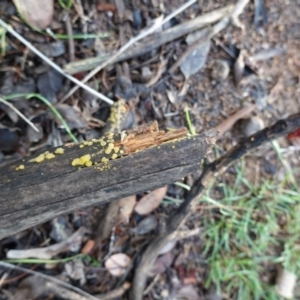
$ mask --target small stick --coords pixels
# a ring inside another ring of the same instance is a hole
[[[87,230],[83,227],[81,227],[68,238],[61,242],[56,244],[51,245],[47,247],[25,249],[21,250],[17,249],[18,250],[12,249],[7,252],[7,258],[12,259],[23,259],[30,258],[47,259],[51,259],[58,254],[70,251],[70,248],[75,245],[81,244],[83,237]]]
[[[98,300],[99,299],[89,294],[78,288],[67,283],[57,279],[54,277],[49,276],[45,274],[41,273],[25,268],[11,264],[6,262],[0,261],[0,266],[28,273],[33,275],[38,276],[46,280],[54,283],[64,287],[70,290],[72,290],[79,294],[88,299],[94,300]]]
[[[149,28],[143,31],[137,36],[128,41],[125,45],[124,45],[113,55],[107,60],[103,63],[90,72],[82,81],[82,83],[85,83],[101,70],[116,59],[119,56],[134,44],[145,37],[152,33],[156,30],[162,26],[174,17],[183,11],[188,7],[197,1],[195,0],[190,0],[176,10],[172,13],[162,20],[161,18],[162,16]],[[78,89],[80,85],[73,87],[68,93],[68,94],[63,97],[63,101],[67,99],[69,97]]]
[[[110,105],[113,105],[114,101],[110,99],[104,95],[89,87],[89,86],[78,80],[74,77],[64,72],[65,71],[61,68],[42,53],[29,42],[25,39],[13,29],[13,27],[4,22],[0,17],[0,25],[3,27],[10,33],[15,37],[28,48],[47,63],[58,72],[74,83],[86,90],[90,93],[106,102]]]
[[[68,40],[69,52],[70,58],[69,56],[69,61],[72,62],[75,60],[75,53],[74,48],[75,50],[74,43],[73,34],[72,25],[69,14],[67,14],[66,17],[65,21],[67,33],[68,35]]]
[[[10,108],[18,115],[28,124],[36,131],[39,132],[39,129],[25,116],[13,105],[1,97],[0,98],[0,102],[1,102]]]

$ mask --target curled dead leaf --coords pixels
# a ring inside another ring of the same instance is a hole
[[[218,138],[222,137],[222,136],[226,131],[230,130],[235,123],[240,119],[244,118],[250,114],[256,107],[255,103],[245,107],[241,109],[234,114],[230,116],[224,121],[215,128],[219,133]]]
[[[41,30],[45,29],[49,26],[52,21],[54,11],[54,7],[53,0],[42,1],[38,0],[13,0],[14,3],[19,13],[26,22],[31,26],[37,29]]]
[[[112,276],[116,276],[117,277],[123,275],[129,265],[131,261],[131,258],[125,254],[121,253],[117,253],[109,257],[105,262],[105,267]]]
[[[207,59],[208,54],[210,49],[210,41],[204,41],[203,43],[199,43],[199,45],[195,44],[194,48],[195,48],[186,58],[180,66],[180,69],[184,75],[187,80],[191,75],[192,75],[198,72],[204,65]],[[194,45],[190,46],[191,47]]]
[[[105,216],[102,218],[100,223],[99,223],[96,236],[97,236],[97,243],[99,243],[104,239],[109,236],[111,229],[123,221],[130,217],[136,203],[136,195],[132,195],[132,196],[127,197],[111,202],[105,212]]]
[[[164,186],[164,187],[157,189],[142,197],[141,199],[135,207],[135,212],[141,215],[145,215],[150,213],[156,209],[159,206],[167,192],[167,186]]]
[[[88,240],[87,241],[81,250],[81,253],[84,254],[89,254],[94,247],[95,247],[95,240],[90,239]]]

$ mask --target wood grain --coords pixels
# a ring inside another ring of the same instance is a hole
[[[58,216],[67,213],[92,205],[110,202],[117,199],[148,190],[157,188],[175,181],[200,168],[201,160],[215,142],[214,131],[192,137],[174,139],[128,155],[111,160],[106,163],[101,163],[101,157],[105,156],[105,153],[99,154],[99,140],[84,146],[74,145],[64,147],[64,154],[58,155],[54,158],[37,163],[30,158],[0,168],[0,239]],[[92,166],[72,166],[74,160],[89,154],[94,159]],[[23,164],[24,169],[16,170]],[[53,149],[50,153],[55,153],[57,149]]]

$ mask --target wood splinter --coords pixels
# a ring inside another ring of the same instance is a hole
[[[153,146],[157,146],[163,143],[170,141],[175,141],[178,139],[186,137],[189,131],[185,128],[181,128],[173,131],[166,132],[162,130],[159,130],[157,121],[154,121],[143,125],[131,130],[123,131],[121,134],[121,140],[116,142],[115,145],[124,147],[127,154],[133,153]]]

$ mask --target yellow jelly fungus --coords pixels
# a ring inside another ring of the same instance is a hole
[[[102,163],[106,163],[110,160],[106,158],[104,156],[101,160]]]
[[[49,153],[45,154],[45,156],[46,159],[51,159],[55,158],[55,155],[52,153]]]
[[[103,140],[100,140],[100,144],[102,147],[106,146],[107,143]]]
[[[93,162],[92,164],[92,161],[88,161],[84,164],[88,167],[92,166]]]
[[[124,152],[124,150],[120,150],[120,154],[123,154]]]
[[[64,149],[62,148],[58,148],[53,152],[56,154],[64,154]]]
[[[108,148],[110,147],[106,148],[105,153],[106,154],[110,154],[112,150],[112,148]]]
[[[24,170],[25,168],[25,166],[23,165],[21,165],[16,168],[17,172],[19,170]]]
[[[113,148],[115,153],[117,153],[121,150],[120,149],[119,147],[115,147]]]
[[[108,146],[108,148],[114,148],[114,144],[113,143],[109,143]]]
[[[91,157],[88,153],[87,155],[84,155],[79,158],[74,159],[71,164],[73,165],[71,166],[81,166],[86,165],[87,167],[87,164],[90,160],[91,162]]]
[[[79,147],[79,148],[83,148],[84,146],[84,144],[80,144]]]
[[[45,157],[45,155],[43,154],[41,154],[35,158],[30,160],[30,162],[35,162],[39,163],[43,161],[44,161]]]
[[[111,158],[114,159],[115,159],[119,156],[117,154],[113,154]]]

